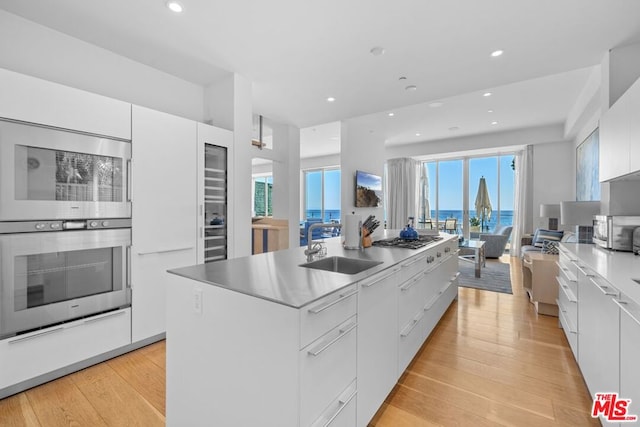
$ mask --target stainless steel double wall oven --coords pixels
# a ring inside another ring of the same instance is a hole
[[[130,193],[131,141],[0,119],[0,339],[58,323],[128,306],[131,302],[130,283],[131,209]]]

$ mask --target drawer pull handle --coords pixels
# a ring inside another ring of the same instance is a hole
[[[628,302],[614,298],[613,297],[613,302],[633,320],[639,325],[640,325],[640,319],[638,318],[633,314],[631,312],[628,308]]]
[[[14,339],[9,340],[8,343],[10,344],[14,344],[19,342],[23,342],[29,340],[37,338],[54,333],[61,331],[65,328],[61,326],[56,328],[41,332],[31,335]]]
[[[405,291],[409,290],[412,287],[417,283],[418,283],[421,278],[420,276],[424,275],[424,273],[420,274],[418,274],[417,277],[414,278],[409,281],[409,283],[407,283],[400,287],[400,290],[404,292]]]
[[[308,353],[310,355],[316,357],[334,344],[357,326],[357,323],[352,323],[344,329],[339,329],[339,334],[328,342],[320,347],[319,349],[309,350]]]
[[[409,326],[405,328],[405,330],[400,333],[401,337],[407,337],[419,322],[423,316],[424,312],[425,311],[422,311],[412,320]]]
[[[365,288],[370,287],[390,277],[396,273],[399,269],[394,269],[392,272],[379,278],[374,280],[367,283],[363,283],[362,286],[363,287]]]
[[[354,290],[350,292],[345,294],[340,294],[338,299],[337,299],[318,308],[309,309],[308,312],[313,314],[317,314],[329,308],[350,297],[356,294],[357,294],[357,290]]]
[[[177,248],[163,249],[155,251],[148,251],[138,252],[138,255],[142,256],[146,255],[157,254],[161,254],[174,252],[178,252],[190,250],[195,249],[193,248],[195,247],[192,246],[188,247],[181,247]]]
[[[83,322],[84,324],[88,324],[100,321],[117,316],[125,314],[125,311],[118,311],[110,313],[109,313],[99,317],[96,317],[88,319]]]
[[[342,411],[355,396],[356,396],[357,392],[353,392],[348,398],[344,399],[345,400],[341,399],[338,401],[339,406],[335,413],[321,426],[325,427],[330,426],[333,421]]]
[[[617,296],[618,292],[614,290],[610,290],[612,289],[608,286],[598,284],[596,281],[591,278],[590,277],[590,282],[598,288],[604,295],[611,296]]]

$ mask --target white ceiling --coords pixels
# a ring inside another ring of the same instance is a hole
[[[372,130],[383,133],[390,145],[564,121],[588,75],[589,67],[597,66],[608,49],[640,40],[640,0],[539,0],[535,1],[479,0],[362,0],[310,2],[303,0],[232,0],[181,0],[186,10],[178,16],[167,9],[163,0],[115,0],[100,2],[81,0],[0,0],[0,8],[193,82],[206,86],[230,71],[242,74],[254,82],[254,109],[257,114],[304,128],[361,116],[370,121]],[[385,54],[376,57],[369,53],[373,46],[384,46]],[[445,102],[441,108],[431,108],[424,104],[436,100]],[[498,48],[506,51],[502,57],[490,58],[490,53]],[[489,99],[479,96],[488,89],[495,93]],[[405,91],[406,85],[417,85],[417,91]],[[325,101],[330,95],[337,99],[332,104]],[[385,113],[392,111],[397,114],[390,120]]]

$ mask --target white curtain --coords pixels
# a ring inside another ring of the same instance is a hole
[[[514,218],[510,249],[511,256],[519,256],[521,247],[521,239],[524,234],[531,231],[533,220],[532,210],[533,166],[533,145],[528,145],[522,152],[516,155],[515,170],[516,183],[515,194]]]
[[[420,178],[420,162],[410,158],[387,159],[386,189],[387,187],[387,229],[402,229],[407,223],[408,217],[413,217],[417,220],[420,208],[419,204]]]

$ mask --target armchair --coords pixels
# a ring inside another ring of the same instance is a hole
[[[486,242],[484,247],[485,257],[488,258],[498,258],[504,254],[505,248],[512,231],[512,226],[500,226],[495,229],[494,233],[490,234],[480,234],[478,239]]]

